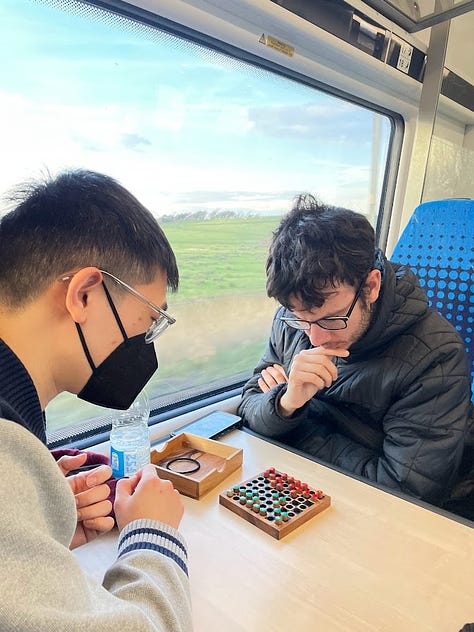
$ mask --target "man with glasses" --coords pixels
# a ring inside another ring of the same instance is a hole
[[[105,575],[102,587],[84,575],[70,549],[113,528],[106,481],[112,473],[108,466],[66,478],[63,473],[78,466],[78,456],[58,467],[46,445],[44,409],[54,397],[65,390],[97,405],[127,409],[158,367],[153,343],[175,320],[167,313],[166,292],[177,290],[179,278],[175,257],[167,238],[150,212],[111,177],[79,169],[23,187],[14,197],[15,208],[0,220],[0,452],[4,475],[1,482],[0,555],[4,572],[0,581],[0,629],[38,632],[89,631],[192,630],[186,545],[178,529],[183,513],[182,499],[169,481],[160,480],[153,465],[148,465],[131,478],[117,481],[114,510],[119,531],[118,558]]]
[[[427,298],[409,268],[388,261],[375,246],[374,231],[365,217],[349,210],[322,205],[311,196],[301,196],[274,233],[267,262],[267,294],[279,302],[267,348],[252,377],[244,388],[239,413],[251,429],[311,455],[322,461],[380,484],[435,504],[446,502],[457,476],[468,432],[470,381],[464,345],[454,328],[436,312],[429,308]]]

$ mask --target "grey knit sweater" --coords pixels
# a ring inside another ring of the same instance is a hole
[[[69,547],[76,525],[76,511],[74,498],[69,486],[46,446],[21,424],[21,414],[14,420],[0,419],[0,462],[3,468],[0,483],[0,565],[0,632],[103,632],[192,631],[192,620],[187,571],[186,546],[179,532],[165,524],[149,520],[139,520],[131,523],[120,533],[117,560],[107,572],[101,585],[84,573]],[[10,387],[1,388],[2,380],[12,359],[12,353],[0,341],[0,407],[5,417],[12,400]],[[14,370],[25,370],[19,364]]]

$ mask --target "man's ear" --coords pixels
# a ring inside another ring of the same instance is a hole
[[[94,267],[87,267],[82,269],[73,275],[69,282],[66,297],[66,307],[74,321],[78,323],[84,323],[87,317],[87,311],[90,294],[102,284],[102,274],[98,268]]]
[[[364,287],[364,295],[367,303],[371,304],[375,302],[378,298],[380,293],[381,285],[381,271],[378,269],[372,269],[370,273],[367,276]]]

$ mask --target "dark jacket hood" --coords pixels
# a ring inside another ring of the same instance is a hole
[[[386,257],[378,250],[376,258],[376,267],[381,270],[382,280],[380,295],[376,302],[372,321],[367,331],[350,349],[351,353],[349,362],[361,354],[368,355],[378,348],[382,348],[394,338],[417,322],[428,310],[428,300],[417,279],[409,267],[392,262],[388,265]]]

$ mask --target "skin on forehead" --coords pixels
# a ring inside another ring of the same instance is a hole
[[[352,285],[340,284],[324,293],[325,301],[321,307],[314,307],[308,310],[303,305],[296,295],[290,298],[291,306],[290,311],[298,318],[306,320],[314,320],[334,316],[344,316],[354,298],[354,289]]]

